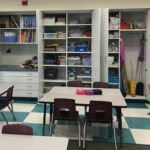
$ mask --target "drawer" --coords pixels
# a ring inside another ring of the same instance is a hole
[[[14,83],[12,84],[19,83],[38,83],[38,77],[12,77],[6,76],[4,77],[0,76],[0,82],[5,83]]]
[[[14,76],[19,77],[25,77],[29,76],[34,77],[38,77],[38,72],[25,72],[11,71],[0,71],[0,76],[11,77],[16,77]]]
[[[0,82],[0,85],[3,86],[9,86],[14,85],[14,90],[38,90],[38,84],[29,84],[31,83],[27,84],[23,83],[24,84],[18,83],[20,84],[13,83],[15,84],[11,83],[4,83]]]
[[[38,91],[32,91],[18,90],[14,90],[13,95],[13,97],[38,97]]]

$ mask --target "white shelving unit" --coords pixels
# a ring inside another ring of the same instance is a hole
[[[108,82],[115,87],[120,88],[120,39],[124,39],[125,57],[126,57],[125,62],[128,80],[131,79],[131,66],[130,62],[132,59],[133,65],[134,80],[136,75],[140,76],[139,75],[139,72],[137,75],[136,72],[137,58],[138,58],[140,47],[140,41],[144,33],[146,39],[144,52],[145,56],[144,55],[144,60],[142,63],[142,68],[140,72],[142,72],[142,81],[144,84],[144,95],[142,96],[137,95],[136,97],[133,97],[129,95],[126,96],[127,99],[145,99],[149,94],[149,98],[150,96],[146,83],[150,82],[149,62],[148,64],[149,55],[148,57],[149,51],[149,45],[148,47],[149,41],[149,36],[150,22],[149,24],[150,18],[150,13],[149,9],[114,9],[116,10],[103,9],[102,12],[102,26],[101,26],[103,30],[102,34],[101,34],[103,38],[101,42],[105,44],[101,45],[101,47],[102,52],[101,53],[101,61],[102,59],[101,67],[101,80],[104,81]],[[118,69],[118,74],[119,82],[117,83],[110,83],[108,78],[110,66],[108,56],[110,55],[118,55],[119,59],[118,60],[119,67],[114,69]],[[120,18],[119,19],[119,28],[117,29],[113,29],[113,30],[109,28],[110,19],[112,17]],[[118,47],[119,51],[114,52],[110,51],[109,50],[110,41],[115,42],[113,41],[118,41]],[[122,18],[129,25],[129,29],[125,28],[126,29],[122,29],[121,24]],[[118,32],[118,37],[112,37],[109,33],[112,32]],[[136,80],[137,83],[140,80]],[[138,76],[137,79],[139,79]]]
[[[96,10],[78,11],[62,11],[64,12],[58,11],[54,12],[50,11],[45,11],[39,12],[39,39],[38,44],[39,42],[38,50],[39,48],[39,66],[40,94],[42,97],[43,92],[47,91],[47,88],[51,89],[51,87],[59,85],[66,86],[66,83],[70,80],[78,80],[77,76],[82,75],[84,79],[80,78],[86,86],[91,86],[92,82],[100,80],[100,59],[99,61],[100,53],[100,19],[101,15],[100,13],[100,9]],[[47,78],[47,80],[44,76],[45,69],[49,70],[57,69],[57,74],[55,79]],[[82,51],[76,51],[74,46],[74,50],[71,50],[71,43],[75,43],[74,45],[83,45],[87,44],[88,50]],[[44,49],[48,47],[48,45],[55,44],[59,43],[58,47],[56,46],[54,51],[48,51]],[[92,62],[91,61],[91,65],[83,65],[83,58],[90,58]],[[79,57],[81,62],[76,64],[70,61],[71,57],[75,58]],[[46,60],[48,58],[52,59],[55,58],[59,61],[47,63]],[[61,62],[58,60],[59,56],[63,56],[66,62]],[[58,38],[60,32],[66,36],[62,38]],[[47,33],[48,38],[43,37],[43,33]],[[62,49],[64,46],[64,50],[59,51],[59,45]],[[83,35],[78,34],[79,29]],[[49,19],[50,23],[45,22]],[[73,29],[77,32],[72,33]],[[54,37],[50,36],[55,33]],[[74,77],[71,77],[71,72]],[[88,79],[83,76],[87,76]],[[88,78],[90,76],[92,78]],[[87,71],[87,75],[86,74]]]
[[[37,16],[35,11],[21,12],[18,11],[14,12],[0,12],[0,66],[6,66],[5,69],[7,70],[1,70],[0,73],[0,77],[1,79],[0,84],[5,85],[14,85],[14,92],[13,96],[18,97],[38,97],[38,87],[39,89],[38,80],[38,71],[26,71],[26,69],[21,69],[21,71],[13,69],[11,69],[17,66],[21,65],[25,61],[29,59],[32,59],[33,56],[37,56],[38,54],[37,43],[37,25],[36,18]],[[8,70],[10,69],[11,71]]]

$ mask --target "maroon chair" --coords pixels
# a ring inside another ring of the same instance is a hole
[[[78,80],[73,80],[75,81],[68,81],[67,86],[70,87],[84,87],[83,83],[82,82]]]
[[[2,134],[13,134],[28,135],[33,135],[33,131],[32,127],[26,125],[20,124],[7,124],[9,125],[4,125],[2,128]]]
[[[93,82],[93,88],[110,88],[110,87],[109,83],[105,82]]]
[[[99,101],[90,101],[89,110],[90,111],[86,113],[86,115],[84,123],[84,128],[83,143],[83,148],[85,148],[86,131],[86,127],[87,123],[102,123],[111,125],[111,127],[113,127],[113,123],[112,110],[112,104],[111,102]],[[114,133],[115,147],[117,150],[117,145],[115,133],[115,129],[114,128]]]
[[[79,148],[81,145],[81,124],[79,116],[77,110],[76,112],[75,101],[74,99],[59,98],[55,98],[54,101],[54,112],[52,120],[50,135],[52,135],[53,128],[55,123],[55,120],[73,121],[77,121],[79,126]]]
[[[13,109],[13,105],[12,100],[13,90],[14,86],[13,86],[9,88],[6,93],[7,93],[5,98],[4,99],[0,98],[0,112],[2,116],[8,125],[8,122],[5,116],[2,111],[2,109],[5,109],[3,108],[8,107],[10,111],[13,116],[13,119],[16,120],[16,119]],[[9,105],[10,103],[11,107]]]

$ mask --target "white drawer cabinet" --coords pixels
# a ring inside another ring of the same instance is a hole
[[[26,77],[38,77],[38,73],[36,72],[26,72],[12,71],[0,71],[0,76],[9,77],[23,77],[21,76]]]
[[[38,84],[37,83],[35,84],[27,83],[29,84],[25,83],[26,84],[19,83],[12,83],[14,82],[10,83],[12,82],[8,83],[4,82],[6,83],[2,82],[0,82],[0,85],[3,86],[7,86],[14,85],[15,84],[14,89],[15,90],[38,90]]]
[[[28,90],[30,91],[26,90],[14,90],[13,95],[15,97],[38,97],[38,91],[32,91]]]
[[[14,85],[14,89],[13,96],[16,97],[38,97],[38,72],[24,72],[20,71],[22,72],[16,71],[0,71],[0,85],[3,86]]]
[[[13,84],[18,83],[38,83],[38,77],[31,77],[33,76],[29,77],[23,76],[22,77],[18,77],[14,76],[12,77],[8,76],[10,77],[6,76],[2,76],[2,78],[0,75],[0,82],[11,83],[15,83]]]

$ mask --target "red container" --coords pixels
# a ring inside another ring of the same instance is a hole
[[[85,90],[81,89],[77,89],[76,92],[77,95],[84,95],[85,94]]]

